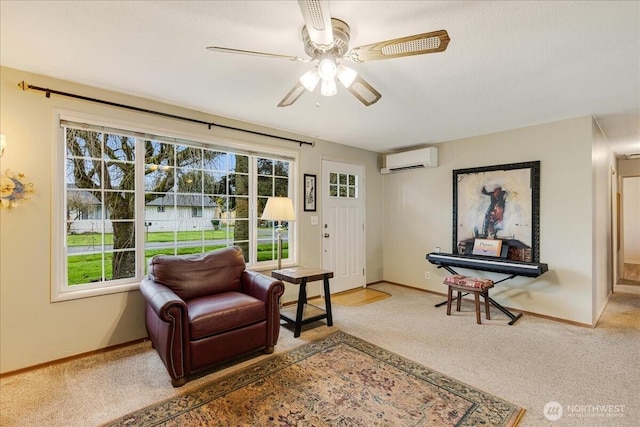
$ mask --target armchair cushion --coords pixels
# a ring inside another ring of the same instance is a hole
[[[221,292],[240,291],[241,287],[240,278],[246,266],[242,252],[238,248],[231,247],[220,250],[206,253],[190,255],[156,255],[150,260],[149,275],[150,279],[169,288],[184,301]]]
[[[187,302],[190,333],[191,340],[196,340],[263,321],[266,319],[266,308],[264,302],[248,295],[236,292],[227,292],[194,299]]]

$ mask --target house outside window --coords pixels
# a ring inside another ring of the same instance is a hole
[[[59,209],[60,231],[57,235],[58,246],[63,252],[57,257],[53,301],[135,289],[146,273],[149,258],[157,254],[181,254],[200,253],[232,245],[241,246],[248,267],[269,266],[276,258],[277,237],[272,222],[258,220],[269,196],[294,196],[292,186],[294,159],[276,156],[237,153],[231,148],[209,147],[201,143],[158,137],[139,136],[133,131],[108,128],[63,120],[60,153],[64,152],[59,182],[64,194]],[[283,261],[289,259],[293,242],[289,238],[290,229],[284,236]]]

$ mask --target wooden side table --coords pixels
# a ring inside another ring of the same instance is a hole
[[[297,306],[289,308],[281,308],[280,314],[280,318],[289,323],[293,323],[295,327],[294,334],[296,338],[300,336],[302,325],[327,318],[327,326],[333,326],[330,296],[330,292],[329,279],[333,277],[333,272],[316,268],[302,267],[291,268],[276,270],[272,271],[271,275],[275,278],[286,282],[299,285],[299,290]],[[325,309],[307,303],[307,293],[306,286],[308,282],[318,281],[323,280],[324,289]]]

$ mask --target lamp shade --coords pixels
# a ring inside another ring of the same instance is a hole
[[[295,213],[293,207],[292,199],[285,197],[270,197],[267,201],[265,208],[262,215],[261,219],[265,220],[282,221],[295,221]]]

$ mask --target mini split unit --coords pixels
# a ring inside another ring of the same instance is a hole
[[[386,174],[410,170],[437,167],[438,165],[438,152],[436,147],[429,147],[420,149],[385,155],[385,166],[380,170],[381,174]]]

